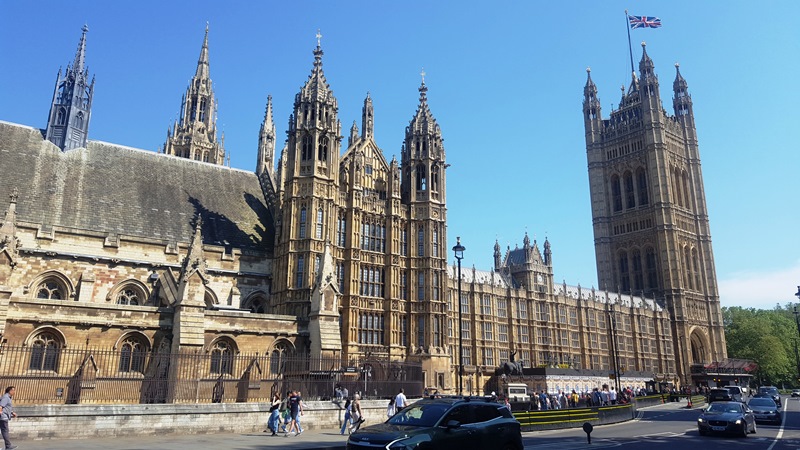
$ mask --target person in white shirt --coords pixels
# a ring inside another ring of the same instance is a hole
[[[408,404],[406,396],[404,394],[404,390],[402,387],[399,392],[395,398],[395,411],[398,412],[403,408],[404,408],[409,405]]]

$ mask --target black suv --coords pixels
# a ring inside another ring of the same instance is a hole
[[[711,388],[708,394],[708,403],[719,401],[735,401],[729,390],[725,388]]]
[[[778,407],[782,407],[781,396],[777,388],[773,386],[763,386],[759,388],[759,394],[767,394],[775,402]]]
[[[496,450],[523,450],[520,426],[518,422],[504,405],[481,398],[455,397],[422,399],[403,409],[384,423],[363,428],[350,436],[347,442],[347,450],[369,449],[406,450],[438,449],[479,450],[490,448]]]

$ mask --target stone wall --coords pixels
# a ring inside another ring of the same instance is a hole
[[[11,422],[10,426],[16,439],[53,439],[147,435],[230,433],[261,433],[266,427],[269,406],[265,403],[242,403],[224,404],[113,405],[46,405],[15,408],[19,417]],[[340,429],[344,413],[341,405],[328,401],[309,401],[306,405],[301,422],[304,429]],[[367,426],[385,421],[387,400],[362,400],[361,403]]]

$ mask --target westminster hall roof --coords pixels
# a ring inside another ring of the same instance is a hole
[[[78,148],[64,152],[43,138],[41,130],[0,121],[0,210],[4,210],[13,189],[18,189],[17,222],[38,225],[45,231],[57,228],[160,241],[166,243],[191,242],[195,217],[201,216],[203,243],[231,248],[244,248],[271,254],[274,240],[274,222],[268,211],[257,177],[254,173],[212,164],[96,141],[89,141],[86,148]]]

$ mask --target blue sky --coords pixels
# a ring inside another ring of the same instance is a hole
[[[97,80],[89,138],[155,151],[163,144],[168,126],[175,120],[188,81],[194,73],[207,21],[209,25],[210,66],[219,105],[218,121],[233,168],[255,169],[258,132],[268,94],[272,94],[279,136],[283,137],[294,97],[311,71],[317,29],[321,29],[325,72],[339,103],[343,135],[360,115],[363,100],[369,90],[375,105],[375,137],[388,159],[399,154],[404,131],[418,104],[419,73],[424,66],[430,106],[442,129],[448,161],[448,240],[451,247],[459,235],[467,248],[464,265],[490,270],[495,239],[504,247],[520,244],[526,231],[541,243],[547,235],[552,245],[556,280],[586,286],[597,284],[581,105],[587,65],[598,87],[605,118],[620,99],[619,85],[628,83],[630,68],[624,13],[660,16],[663,28],[632,31],[634,58],[638,64],[643,39],[661,80],[663,105],[671,112],[671,87],[677,61],[692,93],[722,305],[769,307],[791,301],[800,281],[800,193],[798,127],[800,56],[799,1],[712,1],[628,2],[321,1],[66,2],[5,0],[0,8],[0,120],[44,128],[57,70],[73,60],[83,23],[88,23],[87,64]]]

